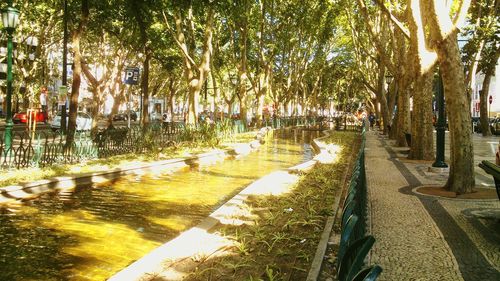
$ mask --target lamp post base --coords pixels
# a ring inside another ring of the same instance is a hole
[[[428,167],[428,172],[437,173],[448,173],[449,171],[449,167],[445,166],[447,167],[437,167],[431,166],[433,167]]]
[[[436,160],[432,165],[432,167],[439,168],[448,168],[448,165],[442,160]]]

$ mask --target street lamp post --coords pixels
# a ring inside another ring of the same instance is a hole
[[[2,10],[2,17],[3,27],[6,32],[8,37],[7,44],[7,82],[6,105],[6,109],[7,113],[6,118],[6,122],[4,139],[5,143],[5,151],[7,152],[11,150],[12,144],[12,130],[13,126],[12,117],[12,106],[11,102],[12,96],[12,88],[13,76],[12,71],[13,49],[13,33],[15,30],[19,21],[19,11],[12,7],[12,1],[8,1],[8,7]]]
[[[445,157],[444,153],[445,147],[445,134],[446,126],[444,102],[444,92],[442,80],[440,73],[439,72],[438,76],[436,96],[436,100],[438,109],[438,116],[436,126],[436,160],[431,166],[437,168],[446,168],[449,166],[445,162]]]
[[[67,8],[67,0],[64,0],[63,13],[63,55],[62,60],[63,58],[62,65],[62,86],[67,87],[67,43],[68,39]],[[67,118],[66,98],[67,88],[63,89],[65,96],[64,102],[62,103],[61,110],[61,124],[60,129],[63,134],[67,133],[66,132],[67,127],[66,116]]]

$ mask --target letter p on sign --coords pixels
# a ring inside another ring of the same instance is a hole
[[[140,72],[138,67],[127,67],[125,71],[125,76],[124,83],[130,85],[137,85],[139,80],[139,76]]]

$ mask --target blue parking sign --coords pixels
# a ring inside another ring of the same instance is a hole
[[[138,67],[127,67],[125,70],[125,74],[124,83],[130,85],[136,85],[138,84],[140,71]]]

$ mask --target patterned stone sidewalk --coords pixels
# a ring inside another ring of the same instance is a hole
[[[476,200],[462,200],[441,198],[417,194],[413,190],[418,186],[425,184],[443,184],[447,176],[423,172],[431,164],[403,161],[404,155],[398,153],[402,150],[392,147],[392,142],[375,132],[367,132],[366,153],[366,168],[370,207],[371,234],[377,239],[372,251],[370,263],[376,263],[382,266],[384,271],[378,280],[500,280],[500,202],[494,199]]]

